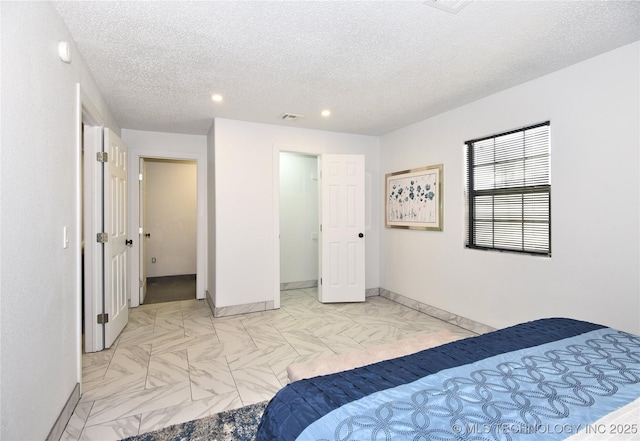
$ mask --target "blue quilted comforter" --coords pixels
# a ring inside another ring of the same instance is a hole
[[[640,397],[640,337],[594,324],[570,319],[555,318],[533,321],[479,336],[458,341],[410,355],[343,372],[295,382],[280,390],[266,408],[258,430],[256,441],[349,440],[480,440],[517,439],[534,440],[538,434],[546,441],[565,438],[582,425],[592,423],[604,415]]]

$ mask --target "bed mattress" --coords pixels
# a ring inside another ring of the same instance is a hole
[[[267,406],[258,430],[257,441],[348,440],[388,440],[471,439],[475,440],[518,439],[534,440],[536,435],[544,435],[544,440],[566,439],[576,431],[633,402],[640,397],[640,337],[592,323],[563,318],[553,318],[534,321],[343,372],[297,381],[281,389]],[[548,427],[565,428],[561,433],[549,433]]]

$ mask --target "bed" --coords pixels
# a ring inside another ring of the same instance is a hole
[[[537,320],[362,367],[294,382],[281,389],[267,405],[258,429],[256,441],[351,440],[495,440],[624,439],[640,439],[640,337],[595,324],[566,318]]]

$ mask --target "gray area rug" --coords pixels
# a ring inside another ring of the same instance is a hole
[[[213,440],[220,441],[254,441],[259,423],[268,401],[265,401],[238,409],[226,411],[207,417],[171,426],[164,429],[127,438],[122,441],[209,441]]]

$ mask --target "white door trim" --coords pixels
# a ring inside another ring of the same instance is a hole
[[[197,237],[196,252],[197,263],[196,268],[196,299],[205,299],[207,284],[207,205],[207,167],[206,152],[172,152],[165,150],[150,148],[141,148],[129,145],[129,182],[138,183],[139,164],[140,158],[196,161],[197,173],[197,222],[196,233]],[[130,307],[136,307],[140,305],[139,290],[139,236],[134,234],[134,245],[131,250],[132,254],[130,260],[130,290],[131,295],[130,302]],[[129,185],[129,199],[130,203],[129,222],[135,232],[139,229],[139,213],[140,205],[138,185]]]
[[[140,282],[139,289],[139,299],[140,303],[144,303],[144,299],[146,295],[147,285],[147,271],[145,258],[146,254],[146,242],[147,226],[146,212],[147,208],[146,199],[147,177],[146,166],[146,160],[140,157],[138,171],[140,179],[138,182],[139,206],[138,231],[131,234],[135,237],[137,233],[138,241],[138,278]],[[134,296],[133,292],[130,296]],[[132,227],[135,229],[135,225]]]

